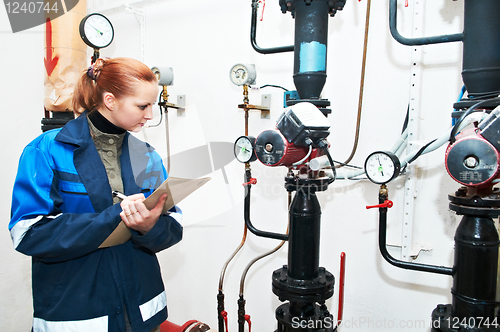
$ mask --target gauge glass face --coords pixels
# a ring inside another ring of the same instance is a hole
[[[242,136],[236,140],[234,147],[234,153],[237,160],[243,163],[249,162],[250,161],[255,160],[254,153],[252,138],[246,137],[247,136]]]
[[[87,41],[91,44],[93,44],[89,46],[96,48],[103,48],[107,46],[112,42],[114,34],[113,28],[109,20],[105,17],[99,14],[94,14],[88,16],[84,24],[83,32]]]
[[[393,158],[386,153],[382,152],[378,152],[370,155],[367,159],[365,163],[365,171],[368,178],[373,182],[379,184],[383,184],[388,182],[398,175],[399,167]]]
[[[244,85],[248,80],[248,72],[247,68],[242,65],[237,65],[232,68],[230,75],[231,80],[234,84],[239,85]]]

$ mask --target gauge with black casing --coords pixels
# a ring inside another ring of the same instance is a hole
[[[104,15],[97,13],[93,13],[84,17],[80,23],[79,29],[80,35],[83,41],[89,46],[95,49],[100,49],[106,47],[110,45],[114,37],[114,31],[113,27],[111,23]]]
[[[237,160],[242,163],[254,162],[257,158],[254,152],[255,137],[249,136],[241,136],[235,141],[234,148],[234,153]]]
[[[398,158],[394,153],[387,151],[377,151],[370,154],[367,158],[364,165],[365,169],[365,173],[369,180],[377,184],[385,184],[391,181],[397,177],[400,173],[401,166],[400,162]]]

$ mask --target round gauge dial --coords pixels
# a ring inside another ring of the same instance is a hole
[[[113,27],[111,23],[106,17],[102,15],[97,13],[93,13],[88,15],[81,20],[79,28],[80,35],[83,41],[89,46],[95,49],[98,49],[106,47],[111,43],[114,37],[114,31]]]
[[[230,73],[230,79],[232,83],[239,86],[244,85],[250,85],[255,83],[256,76],[256,72],[254,64],[236,64],[231,68]]]
[[[241,136],[235,141],[234,148],[234,153],[237,160],[242,163],[246,163],[251,162],[256,160],[256,156],[254,150],[255,138],[250,136]]]
[[[384,184],[389,182],[395,178],[399,175],[401,166],[398,157],[394,154],[390,152],[386,151],[377,151],[369,155],[365,162],[365,172],[368,179],[374,183],[379,184]]]

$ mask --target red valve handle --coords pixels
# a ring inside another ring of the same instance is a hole
[[[389,208],[393,207],[393,202],[389,200],[384,200],[386,201],[382,204],[380,204],[372,206],[366,206],[366,209],[376,208],[380,208],[384,207]]]
[[[246,183],[243,183],[243,186],[250,185],[250,184],[255,185],[257,183],[257,179],[255,178],[250,178],[250,181]]]
[[[222,311],[221,314],[223,317],[225,322],[226,332],[228,332],[228,317],[227,319],[228,313],[226,311]]]
[[[344,296],[344,286],[345,274],[346,256],[345,252],[342,252],[340,256],[340,272],[339,293],[339,300],[338,313],[337,325],[338,327],[341,323],[343,318]]]
[[[247,321],[249,326],[249,330],[247,331],[251,332],[251,324],[250,315],[245,315],[244,317],[246,321]]]

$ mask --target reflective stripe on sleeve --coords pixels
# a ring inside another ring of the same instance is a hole
[[[17,248],[20,243],[23,239],[25,235],[30,228],[44,217],[48,218],[53,219],[59,216],[60,214],[56,216],[38,216],[35,218],[29,219],[19,220],[10,231],[11,237],[13,242],[14,248]]]
[[[139,306],[140,311],[144,322],[146,321],[155,315],[166,307],[166,292],[164,291],[158,295],[154,298],[147,302]]]

